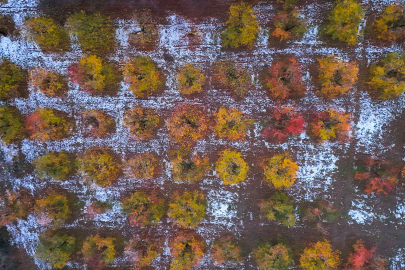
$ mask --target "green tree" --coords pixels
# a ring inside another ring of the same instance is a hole
[[[74,159],[67,152],[61,151],[63,152],[49,152],[36,159],[33,163],[36,167],[35,172],[42,178],[50,177],[56,180],[65,180],[69,175],[73,173],[75,168],[74,163]]]
[[[171,173],[175,182],[184,183],[193,183],[201,179],[206,173],[209,168],[209,161],[207,157],[203,157],[197,153],[192,154],[189,148],[180,148],[172,153],[171,165],[172,169]]]
[[[206,82],[206,78],[204,74],[201,70],[201,69],[197,67],[190,63],[188,63],[183,67],[181,68],[177,76],[177,80],[179,89],[181,94],[185,95],[189,95],[194,93],[198,93],[202,92],[202,88]]]
[[[17,97],[19,94],[19,89],[21,85],[23,78],[23,74],[21,68],[7,59],[2,58],[0,61],[0,100],[5,100],[11,98]]]
[[[86,263],[90,263],[97,267],[102,267],[106,264],[112,263],[114,260],[116,252],[115,245],[116,239],[111,237],[101,237],[97,234],[98,235],[87,237],[83,243],[82,252]]]
[[[71,212],[68,198],[64,195],[52,192],[44,198],[36,200],[36,205],[35,209],[38,214],[43,215],[47,218],[51,220],[57,226],[61,225],[65,221],[71,216]]]
[[[287,247],[283,244],[272,245],[271,243],[264,243],[257,248],[253,253],[255,260],[258,265],[260,270],[286,270],[290,269],[294,264],[293,257],[292,259],[291,249]]]
[[[186,232],[181,233],[171,241],[168,243],[171,249],[172,261],[171,265],[170,270],[188,270],[197,265],[203,259],[206,246],[204,239],[198,235],[192,232],[184,231]]]
[[[307,270],[327,270],[338,269],[339,263],[339,251],[333,251],[330,243],[326,240],[320,241],[310,246],[305,248],[303,253],[300,258],[300,265],[302,269]]]
[[[275,187],[277,189],[287,188],[291,186],[295,182],[295,178],[299,167],[290,157],[288,153],[278,154],[270,158],[264,160],[263,164],[264,176],[264,180]]]
[[[221,155],[216,164],[216,169],[220,179],[222,180],[225,185],[237,184],[246,180],[249,169],[249,166],[244,160],[241,153],[233,150],[225,149],[227,150],[222,151]]]
[[[203,219],[206,213],[206,203],[204,199],[204,195],[198,191],[194,191],[190,192],[186,191],[180,196],[178,192],[174,193],[172,201],[169,204],[168,216],[173,219],[175,224],[185,228],[193,228],[199,224]]]
[[[292,227],[295,225],[296,219],[294,215],[294,209],[293,202],[287,195],[287,194],[278,192],[272,195],[269,200],[264,201],[259,204],[261,212],[268,220],[272,221],[276,221],[281,223],[285,226]]]
[[[4,142],[8,143],[18,141],[20,141],[26,137],[26,131],[23,122],[22,116],[19,111],[15,107],[7,106],[0,106],[0,137]]]
[[[214,77],[217,82],[223,87],[227,90],[231,90],[233,92],[239,97],[243,97],[249,89],[251,85],[251,80],[250,75],[247,70],[239,65],[238,65],[233,62],[229,61],[227,62],[219,62],[214,65]]]

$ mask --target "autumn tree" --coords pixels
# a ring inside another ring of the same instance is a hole
[[[249,74],[247,68],[242,67],[242,66],[231,61],[227,61],[225,62],[219,62],[214,65],[214,77],[217,82],[226,90],[230,90],[239,97],[243,98],[251,85],[251,79]]]
[[[253,253],[255,259],[258,266],[260,270],[285,270],[289,269],[294,265],[294,261],[293,261],[291,249],[283,244],[278,244],[274,245],[270,243],[264,243],[259,246]]]
[[[149,225],[154,225],[158,224],[161,218],[165,212],[165,200],[158,197],[156,193],[153,192],[149,194],[141,191],[137,191],[128,198],[123,200],[122,207],[124,212],[128,214],[128,218],[132,226],[133,225],[138,225],[142,227]]]
[[[38,176],[43,179],[49,177],[55,180],[64,180],[70,175],[74,173],[75,169],[75,161],[73,157],[68,153],[64,151],[60,152],[49,152],[39,157],[32,162],[35,166],[35,171]]]
[[[227,138],[231,140],[242,140],[247,136],[248,130],[254,122],[253,119],[248,118],[244,113],[239,110],[235,108],[225,108],[223,107],[215,114],[216,118],[216,124],[214,128],[217,135],[221,138]]]
[[[128,38],[129,44],[136,47],[137,49],[144,50],[152,50],[155,48],[159,38],[159,31],[157,27],[157,23],[151,16],[150,12],[143,12],[133,17],[137,22],[136,27],[137,25],[138,30],[129,33]]]
[[[353,87],[357,80],[357,74],[359,69],[356,63],[352,61],[346,62],[332,55],[324,58],[318,59],[319,67],[319,73],[318,77],[320,84],[319,94],[324,97],[328,99],[336,98],[348,93]]]
[[[353,246],[354,251],[349,255],[347,263],[344,269],[347,270],[359,270],[374,269],[385,270],[386,261],[375,254],[375,247],[373,247],[369,250],[365,248],[362,240],[358,240]]]
[[[82,251],[84,258],[84,262],[95,268],[101,268],[107,264],[111,264],[114,260],[116,251],[115,246],[116,239],[112,237],[100,237],[99,234],[94,236],[90,236],[86,238],[83,244]]]
[[[168,216],[173,220],[175,224],[181,227],[188,228],[193,228],[199,224],[203,219],[206,213],[206,202],[203,194],[197,191],[192,191],[190,192],[186,191],[181,195],[177,192],[174,193],[172,201],[169,204]]]
[[[393,4],[388,6],[384,10],[375,21],[373,26],[371,27],[371,31],[373,35],[375,35],[377,39],[384,41],[391,42],[402,40],[405,38],[405,15],[404,5]]]
[[[286,11],[280,12],[274,16],[270,28],[271,36],[279,40],[280,42],[290,40],[298,39],[302,37],[306,31],[306,23],[303,19],[299,17],[299,11],[295,9],[296,10],[290,11]]]
[[[203,89],[202,89],[207,79],[203,72],[202,73],[201,69],[191,63],[187,63],[186,65],[181,68],[180,69],[177,76],[177,82],[180,93],[180,94],[185,95],[189,95],[194,93],[198,93],[202,92]]]
[[[225,185],[237,184],[246,180],[249,169],[249,166],[242,157],[242,153],[229,149],[225,149],[227,150],[222,151],[218,160],[216,164],[216,169],[219,177]]]
[[[94,181],[98,185],[104,187],[111,185],[111,183],[117,180],[121,173],[121,161],[110,151],[106,149],[90,149],[81,155],[78,159],[78,171],[87,178]]]
[[[313,118],[309,126],[311,134],[314,136],[316,140],[325,141],[335,141],[344,142],[349,138],[348,133],[351,129],[350,123],[351,119],[350,114],[344,112],[340,112],[332,109],[327,110],[329,111],[324,111],[316,113]]]
[[[198,106],[194,105],[190,105],[186,103],[178,105],[167,122],[167,126],[171,140],[184,146],[191,146],[197,141],[203,138],[208,132],[208,128],[209,120],[205,111]]]
[[[272,98],[279,99],[284,100],[282,99],[294,98],[302,96],[305,92],[306,88],[305,84],[303,80],[303,74],[301,69],[300,64],[294,57],[288,57],[283,59],[277,60],[272,63],[269,69],[266,70],[261,76],[261,80],[264,87]]]
[[[69,90],[68,85],[67,78],[59,73],[54,71],[51,71],[40,68],[35,68],[31,73],[31,81],[34,87],[39,90],[42,94],[52,96],[61,97],[66,96],[67,91]]]
[[[213,243],[213,247],[210,254],[214,262],[220,265],[231,266],[233,266],[242,262],[243,262],[243,259],[241,255],[241,248],[229,237],[225,237],[225,238],[217,240]]]
[[[340,215],[341,217],[341,213],[332,202],[330,202],[323,200],[319,200],[314,202],[307,207],[302,207],[301,210],[303,210],[303,219],[305,219],[309,221],[314,221],[318,223],[317,228],[319,228],[322,232],[323,230],[321,223],[326,222],[328,222],[329,223],[335,221]]]
[[[283,143],[287,141],[287,139],[293,135],[297,135],[303,132],[304,130],[305,121],[302,115],[298,113],[294,107],[274,107],[270,113],[270,121],[266,122],[267,127],[262,130],[262,136],[267,140],[272,143],[277,144]]]
[[[377,63],[371,65],[369,70],[367,83],[370,88],[371,92],[377,96],[378,98],[383,100],[391,98],[396,97],[405,92],[405,54],[401,53],[389,53],[384,57]]]
[[[155,110],[150,108],[135,107],[130,110],[127,110],[124,116],[124,123],[128,126],[130,130],[135,136],[136,140],[144,140],[151,139],[156,133],[158,128],[159,128],[163,125],[163,121],[161,117],[157,113]]]
[[[85,110],[82,115],[82,122],[84,126],[83,133],[84,135],[92,137],[100,137],[102,138],[107,136],[115,131],[116,123],[113,117],[112,117],[105,112],[100,110]]]
[[[295,225],[296,219],[294,215],[294,209],[293,200],[290,199],[286,193],[278,192],[271,195],[270,199],[262,201],[259,205],[262,215],[266,217],[269,221],[276,221],[283,224],[285,226],[292,227]]]
[[[24,22],[24,25],[28,33],[28,37],[29,41],[37,43],[40,48],[44,51],[57,52],[63,52],[69,50],[70,46],[70,41],[68,33],[66,32],[64,28],[54,22],[53,18],[39,17],[30,19]]]
[[[358,43],[358,29],[360,24],[364,17],[364,11],[360,4],[353,0],[344,0],[338,2],[330,13],[328,17],[328,23],[325,28],[325,33],[329,35],[332,39],[349,44],[350,45],[354,45]]]
[[[133,93],[135,97],[142,98],[146,98],[152,95],[160,90],[163,86],[165,82],[165,78],[161,72],[157,67],[156,63],[148,56],[138,56],[125,63],[122,69],[126,84],[129,84],[129,88]]]
[[[275,188],[278,189],[287,188],[291,186],[295,182],[295,178],[297,174],[299,168],[296,162],[293,161],[289,153],[285,153],[281,154],[277,154],[270,158],[264,160],[263,164],[264,176],[264,180]]]
[[[255,41],[258,35],[259,29],[259,23],[257,20],[252,7],[247,4],[243,2],[238,3],[230,5],[230,11],[229,18],[226,23],[227,27],[222,34],[223,47],[236,48],[243,46],[246,46],[252,48]]]
[[[324,241],[320,241],[310,246],[305,248],[303,253],[300,258],[300,264],[301,268],[308,270],[327,270],[338,269],[339,263],[339,251],[333,251],[329,241],[325,240]]]
[[[31,139],[38,140],[44,142],[48,140],[58,140],[66,138],[71,135],[73,130],[75,126],[75,122],[64,112],[51,109],[37,108],[35,112],[28,116],[26,120],[26,129],[29,131]]]
[[[197,153],[192,153],[189,148],[181,148],[176,150],[171,153],[171,166],[172,170],[171,173],[175,182],[182,183],[193,183],[201,179],[206,173],[209,168],[209,158]]]
[[[190,269],[194,266],[198,265],[203,258],[206,247],[205,240],[200,236],[193,232],[189,231],[185,231],[180,233],[177,237],[173,238],[169,243],[172,260],[170,270],[186,270]]]
[[[38,247],[34,256],[49,263],[53,269],[59,269],[63,268],[70,259],[75,249],[76,239],[74,236],[68,236],[67,234],[57,233],[45,233],[40,235],[39,239],[40,243]]]
[[[12,98],[19,96],[23,79],[24,79],[23,73],[21,68],[7,59],[1,57],[0,62],[0,100],[4,100]]]
[[[79,43],[82,50],[87,53],[102,55],[114,48],[115,40],[115,31],[114,26],[112,20],[108,17],[103,16],[97,13],[88,15],[83,12],[79,12],[70,16],[67,21],[67,28],[73,35],[77,37]]]
[[[158,258],[159,254],[163,254],[163,249],[164,243],[163,239],[156,237],[152,237],[148,235],[140,235],[129,241],[125,248],[124,253],[135,265],[135,269],[144,269],[142,268],[150,266],[153,260]]]
[[[0,197],[0,225],[3,226],[7,224],[13,223],[17,221],[17,220],[26,219],[28,214],[32,210],[35,201],[29,191],[23,188],[18,191],[14,191],[6,190],[4,195]]]
[[[46,223],[51,222],[55,225],[58,226],[65,222],[71,215],[71,211],[68,198],[64,195],[54,192],[50,192],[45,198],[36,200],[35,212],[40,216],[40,221]]]
[[[27,133],[23,122],[23,118],[21,114],[17,108],[5,105],[6,106],[0,106],[0,139],[6,143],[16,142],[20,141],[26,137]]]
[[[86,207],[85,214],[86,217],[94,217],[100,214],[106,213],[107,211],[112,210],[114,204],[104,201],[105,202],[96,200]]]
[[[156,174],[159,168],[159,161],[157,155],[154,153],[141,153],[130,159],[126,162],[126,171],[128,176],[136,178],[149,179],[153,178]]]

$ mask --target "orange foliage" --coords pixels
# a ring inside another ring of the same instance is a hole
[[[328,140],[332,141],[336,141],[343,142],[349,139],[348,133],[351,129],[350,120],[350,115],[343,112],[339,112],[332,109],[328,109],[330,110],[317,113],[313,119],[310,124],[310,130],[315,137],[319,140],[324,141]]]
[[[234,108],[220,108],[216,116],[216,124],[214,128],[215,131],[220,138],[227,138],[231,140],[242,140],[246,137],[248,130],[253,123],[253,119],[248,118],[243,112]]]
[[[116,124],[113,118],[103,111],[95,110],[90,110],[83,112],[83,116],[82,120],[85,127],[84,130],[84,134],[88,136],[95,137],[104,137],[113,132],[115,128]]]
[[[184,231],[175,238],[169,243],[171,249],[172,261],[170,270],[187,270],[194,266],[198,265],[203,258],[206,246],[205,241],[202,237],[191,231]]]
[[[133,109],[126,112],[124,116],[124,120],[125,124],[129,127],[131,132],[136,135],[136,140],[144,140],[151,139],[155,135],[157,130],[162,124],[162,119],[156,112],[156,111],[150,108],[134,107]]]
[[[61,97],[66,95],[68,88],[67,79],[59,73],[52,71],[48,71],[44,69],[40,68],[35,68],[31,73],[31,80],[34,86],[40,90],[43,94],[53,96]]]
[[[362,240],[358,240],[353,246],[354,252],[349,255],[348,261],[344,269],[347,270],[360,270],[373,269],[384,270],[386,269],[384,265],[385,264],[385,260],[381,258],[375,256],[375,249],[373,246],[369,251],[365,248]]]

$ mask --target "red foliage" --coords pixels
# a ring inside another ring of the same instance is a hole
[[[373,247],[368,250],[364,247],[362,240],[358,240],[353,246],[354,252],[349,255],[347,264],[344,269],[347,270],[355,270],[376,269],[383,270],[385,269],[384,264],[385,264],[385,260],[375,256],[375,248]]]
[[[371,182],[367,183],[365,191],[367,194],[374,193],[378,195],[381,194],[388,194],[388,192],[394,189],[396,185],[398,179],[392,178],[384,180],[378,177],[376,177],[373,179],[369,181]]]

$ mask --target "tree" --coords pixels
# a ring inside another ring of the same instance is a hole
[[[97,201],[93,201],[90,205],[87,206],[85,216],[88,217],[94,217],[100,214],[106,213],[107,211],[112,210],[113,206],[113,204],[111,203],[99,201],[95,200]]]
[[[221,138],[227,138],[231,140],[242,140],[246,137],[248,130],[254,122],[253,119],[248,118],[245,114],[238,110],[234,108],[230,108],[226,109],[227,108],[221,107],[216,115],[216,124],[214,128],[217,135]]]
[[[288,10],[294,7],[297,3],[297,1],[295,0],[276,0],[276,3],[280,5],[281,5],[282,9],[287,10]]]
[[[345,0],[343,1],[339,1],[331,12],[328,17],[328,23],[325,28],[325,33],[331,36],[332,39],[349,44],[350,45],[354,45],[358,43],[358,29],[360,24],[364,17],[364,11],[360,4],[353,0]]]
[[[202,139],[206,135],[208,131],[208,126],[209,120],[205,111],[203,111],[200,107],[195,105],[190,105],[185,103],[177,106],[173,113],[167,122],[167,126],[171,140],[184,146],[190,146],[198,140]]]
[[[6,143],[16,142],[20,141],[26,137],[26,131],[23,122],[23,118],[19,111],[14,107],[9,106],[5,105],[6,106],[0,106],[0,138]]]
[[[52,178],[56,180],[64,180],[70,175],[74,173],[75,167],[75,162],[73,157],[64,151],[61,152],[49,152],[46,154],[41,156],[32,162],[36,167],[35,171],[38,176],[43,179],[48,177]]]
[[[239,97],[243,98],[246,93],[251,85],[251,79],[249,74],[246,68],[241,67],[241,66],[230,61],[225,62],[219,62],[214,65],[214,77],[217,82],[223,87],[227,90],[230,90]]]
[[[19,91],[22,83],[23,77],[23,73],[21,68],[7,59],[2,58],[0,61],[0,100],[4,100],[16,97],[19,95]]]
[[[227,26],[225,30],[222,34],[222,41],[224,47],[235,48],[242,46],[252,47],[258,35],[259,29],[259,24],[254,13],[253,9],[247,4],[243,2],[238,3],[240,4],[232,4],[230,7],[230,13],[228,21],[226,22]]]
[[[77,37],[77,38],[82,50],[87,53],[102,55],[114,48],[115,40],[115,31],[113,23],[109,17],[106,17],[99,14],[94,14],[86,15],[83,11],[78,13],[74,14],[67,19],[67,27],[70,32]]]
[[[87,110],[83,112],[82,119],[84,126],[85,126],[83,131],[84,135],[92,137],[105,137],[110,134],[114,132],[116,125],[114,118],[110,116],[105,112],[100,110]]]
[[[26,129],[29,131],[31,139],[38,140],[44,142],[48,140],[59,140],[68,137],[72,133],[75,123],[75,122],[68,118],[67,114],[63,112],[54,110],[53,109],[37,108],[35,112],[28,116],[26,120]]]
[[[328,99],[336,98],[348,93],[356,82],[359,69],[355,62],[345,62],[332,55],[324,58],[318,59],[319,67],[319,72],[318,79],[319,79],[321,88],[319,90],[319,94],[324,97]]]
[[[163,86],[165,82],[165,79],[163,75],[159,70],[155,62],[148,56],[138,56],[124,64],[123,68],[122,68],[126,83],[129,84],[129,88],[133,93],[135,97],[142,98],[146,98],[159,91]]]
[[[276,221],[283,224],[285,226],[292,227],[295,225],[296,219],[294,215],[294,209],[293,200],[290,199],[287,194],[279,192],[272,194],[269,200],[262,201],[259,205],[261,213],[270,221]]]
[[[287,270],[291,268],[294,264],[293,257],[292,259],[291,249],[287,247],[283,244],[279,244],[273,245],[270,243],[264,243],[257,248],[253,253],[255,260],[258,265],[260,270]]]
[[[242,256],[241,255],[241,249],[234,241],[233,242],[229,236],[225,238],[218,240],[216,240],[213,244],[213,248],[211,251],[211,257],[213,261],[220,265],[234,265],[242,262],[243,260]]]
[[[189,148],[181,148],[172,152],[171,166],[172,170],[171,173],[175,182],[182,183],[193,183],[199,180],[204,177],[209,168],[209,161],[208,157],[204,157],[197,153],[192,154]]]
[[[339,265],[339,251],[333,251],[330,243],[326,240],[320,241],[310,246],[305,248],[303,253],[300,258],[300,265],[302,269],[309,270],[326,270],[337,269]]]
[[[159,33],[156,21],[154,20],[149,12],[143,12],[134,18],[137,20],[139,30],[129,33],[128,38],[130,44],[138,49],[143,50],[153,50],[156,46],[156,44],[159,38]]]
[[[192,191],[190,192],[186,191],[181,195],[177,192],[174,193],[172,201],[169,204],[168,216],[173,219],[175,224],[181,227],[188,228],[193,228],[199,224],[203,219],[206,213],[206,203],[204,199],[204,195],[197,191]]]
[[[193,232],[185,231],[177,236],[172,241],[168,242],[171,249],[172,262],[171,265],[170,270],[187,270],[194,266],[198,265],[203,258],[206,246],[205,241],[200,236]]]
[[[343,142],[348,139],[348,133],[351,129],[350,122],[350,114],[346,114],[345,112],[339,112],[332,109],[327,110],[329,111],[318,112],[313,118],[310,124],[310,132],[314,135],[316,139],[322,141],[326,141],[326,140]]]
[[[159,254],[163,253],[163,249],[164,243],[163,239],[156,238],[158,237],[153,238],[147,235],[141,235],[133,239],[127,244],[125,249],[124,254],[132,260],[135,264],[135,269],[143,269],[143,267],[147,267],[151,265],[152,261],[157,258],[158,258]]]
[[[50,71],[40,68],[35,68],[31,73],[31,80],[35,88],[45,95],[60,97],[65,96],[68,90],[68,83],[66,77],[54,71]]]
[[[353,247],[354,251],[349,255],[347,263],[344,269],[347,270],[360,270],[373,269],[386,270],[385,266],[386,262],[385,260],[375,255],[375,249],[373,246],[369,251],[365,248],[362,240],[357,240]]]
[[[122,207],[124,212],[128,214],[128,218],[132,226],[133,225],[140,225],[141,227],[149,225],[154,225],[158,224],[161,218],[165,212],[165,203],[164,199],[159,198],[156,193],[147,194],[141,191],[133,193],[129,198],[123,200]]]
[[[293,107],[274,107],[270,114],[271,117],[267,127],[262,130],[262,136],[267,140],[275,144],[285,143],[291,135],[297,135],[303,132],[304,130],[305,121],[301,114],[297,113],[296,109]]]
[[[33,208],[34,202],[33,198],[27,189],[22,189],[18,192],[6,190],[5,195],[0,197],[0,225],[3,226],[14,222],[20,219],[26,219],[28,214]]]
[[[94,236],[90,236],[86,238],[83,244],[82,251],[86,263],[89,264],[95,268],[100,268],[107,264],[112,263],[114,260],[116,251],[115,248],[115,243],[116,239],[111,237],[100,237],[99,234]]]
[[[67,234],[55,233],[49,234],[41,234],[39,238],[40,243],[34,256],[49,263],[52,268],[56,268],[58,269],[63,268],[70,259],[75,249],[76,238],[72,236],[68,236]]]
[[[391,42],[402,40],[405,38],[405,27],[404,5],[393,4],[386,7],[384,11],[379,16],[375,21],[371,29],[373,35],[375,35],[377,39],[384,41]]]
[[[292,11],[284,11],[280,12],[274,16],[270,29],[271,35],[275,38],[277,38],[280,42],[289,40],[298,39],[302,37],[306,31],[306,22],[299,17],[299,13],[296,9]]]
[[[282,154],[277,154],[270,158],[264,160],[263,164],[264,176],[264,180],[277,189],[287,188],[291,186],[295,182],[295,178],[297,174],[298,169],[298,165],[293,161],[288,153],[284,153]]]
[[[127,161],[126,166],[127,164],[127,174],[131,177],[137,178],[150,179],[154,177],[155,176],[158,169],[159,163],[157,155],[153,153],[142,153]]]
[[[301,70],[300,65],[295,58],[289,57],[281,60],[277,60],[273,62],[269,69],[265,71],[262,75],[262,83],[272,98],[279,99],[283,100],[289,98],[294,98],[302,96],[305,92],[306,88],[305,84],[302,79],[303,75]]]
[[[158,128],[162,126],[163,122],[162,118],[158,115],[156,111],[150,108],[135,107],[131,110],[126,111],[124,118],[124,122],[129,128],[132,133],[136,135],[136,140],[144,140],[151,139],[155,135]]]
[[[241,153],[233,150],[226,149],[221,153],[219,158],[216,164],[216,169],[220,179],[222,180],[225,185],[237,184],[246,180],[249,169],[249,166],[244,160]]]
[[[121,173],[121,161],[117,158],[109,150],[103,149],[91,149],[81,155],[78,159],[78,171],[82,174],[89,179],[93,180],[98,185],[105,187],[110,185],[116,180],[117,180]]]
[[[369,70],[367,83],[370,88],[371,92],[375,94],[378,98],[383,100],[391,98],[396,97],[405,92],[405,54],[401,53],[389,53],[384,57],[376,64],[371,65]]]
[[[201,70],[201,69],[195,66],[191,63],[187,63],[184,67],[181,68],[177,76],[177,80],[179,89],[181,94],[184,95],[189,95],[194,93],[198,93],[202,92],[202,88],[206,82],[206,78],[204,74]]]
[[[40,219],[47,223],[50,221],[55,225],[58,226],[65,222],[71,215],[71,209],[70,211],[69,201],[67,197],[61,194],[54,192],[50,192],[45,198],[36,200],[36,204],[35,211],[40,215]]]
[[[40,48],[45,51],[56,52],[62,52],[67,51],[70,47],[70,41],[68,33],[63,29],[60,25],[56,24],[52,18],[39,17],[30,19],[24,22],[25,28],[27,29],[28,35],[29,40],[37,43]]]

